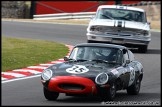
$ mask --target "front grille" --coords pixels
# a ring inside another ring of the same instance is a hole
[[[106,33],[106,34],[119,36],[131,36],[133,34],[128,34],[116,33]]]
[[[117,27],[103,26],[97,26],[97,31],[100,32],[113,35],[128,36],[136,35],[140,35],[143,34],[143,30],[136,29],[130,28],[121,28]]]
[[[60,89],[61,88],[67,90],[83,90],[85,87],[81,85],[77,84],[60,84],[58,85]]]

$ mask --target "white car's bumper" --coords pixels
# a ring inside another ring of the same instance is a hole
[[[117,44],[125,44],[140,45],[148,45],[151,40],[151,39],[150,35],[149,37],[143,37],[145,36],[141,37],[131,36],[130,37],[126,36],[122,36],[110,35],[96,34],[91,33],[87,33],[87,39],[93,41],[103,42],[107,42]]]

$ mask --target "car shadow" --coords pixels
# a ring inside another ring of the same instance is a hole
[[[161,50],[159,49],[148,49],[147,54],[161,54]]]
[[[160,93],[140,93],[137,95],[129,95],[125,92],[117,92],[114,102],[115,100],[115,102],[120,101],[160,101]],[[96,97],[92,96],[84,97],[78,97],[74,96],[68,97],[66,96],[62,99],[58,99],[57,102],[62,103],[75,103],[73,104],[82,103],[101,103],[103,102],[100,97],[94,96]]]
[[[68,97],[70,96],[66,96],[62,99],[58,99],[57,102],[60,102],[64,103],[62,102],[66,103],[64,102],[69,103],[78,103],[82,102],[87,103],[94,103],[92,102],[98,103],[96,102],[100,103],[102,101],[100,97],[94,96],[79,96],[81,97],[76,96],[72,96]]]
[[[159,99],[160,102],[160,93],[142,93],[142,92],[137,95],[129,95],[125,92],[122,93],[117,93],[116,96],[115,101],[153,101],[153,99],[156,100],[154,99]]]
[[[159,49],[148,49],[146,53],[142,53],[137,50],[139,49],[128,49],[134,53],[147,54],[161,54],[161,50]]]

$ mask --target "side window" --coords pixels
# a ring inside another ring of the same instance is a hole
[[[78,53],[78,48],[76,46],[72,51],[70,57],[68,58],[72,59],[76,59],[77,51]]]
[[[117,53],[117,63],[118,63],[122,64],[123,62],[123,55],[121,50],[118,50]]]

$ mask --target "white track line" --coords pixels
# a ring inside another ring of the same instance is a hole
[[[44,66],[50,66],[54,64],[52,64],[38,64]]]
[[[59,61],[64,61],[64,59],[62,58],[60,59],[57,60]]]
[[[1,74],[14,76],[15,77],[22,77],[27,76],[22,74],[16,73],[12,73],[14,72],[10,73],[12,72],[2,72]]]
[[[30,66],[26,68],[32,68],[45,69],[49,67],[36,66]]]
[[[1,83],[5,83],[14,81],[26,79],[31,78],[42,76],[39,74],[37,75],[24,77],[22,78],[17,78],[9,80],[2,81]]]
[[[12,80],[9,79],[8,81],[8,78],[1,77],[2,83],[5,83],[13,81],[21,80],[25,79],[32,78],[40,76],[41,72],[36,70],[30,70],[23,68],[25,69],[16,69],[11,71],[13,72],[2,72],[1,74],[14,76],[15,77],[19,77],[21,78],[10,79]],[[42,67],[45,66],[50,66],[54,64],[50,64],[46,63],[48,64],[38,64],[41,66],[30,66],[26,68],[32,68],[35,69],[33,68],[41,69],[45,69],[49,67]],[[23,72],[27,72],[35,74],[39,74],[37,75],[32,76],[28,76],[21,74],[19,74],[18,71]],[[62,58],[60,59],[59,59],[55,61],[50,62],[50,63],[54,63],[55,64],[64,62],[64,59]],[[74,46],[68,45],[66,45],[69,49],[71,51]],[[69,52],[67,56],[69,56],[69,54],[70,52]]]
[[[64,62],[57,61],[53,61],[50,63],[62,63]]]
[[[37,23],[50,24],[55,24],[68,25],[81,26],[87,26],[87,24],[78,24],[68,23],[54,22],[41,22],[33,21],[29,21],[25,20],[27,21],[19,20],[12,20],[14,19],[8,20],[2,19],[2,21],[13,22],[17,22],[30,23]]]
[[[17,69],[12,71],[18,71],[25,72],[29,72],[34,74],[38,74],[41,73],[41,72],[34,70],[20,69]]]
[[[7,80],[7,78],[1,77],[2,82],[3,80]]]

